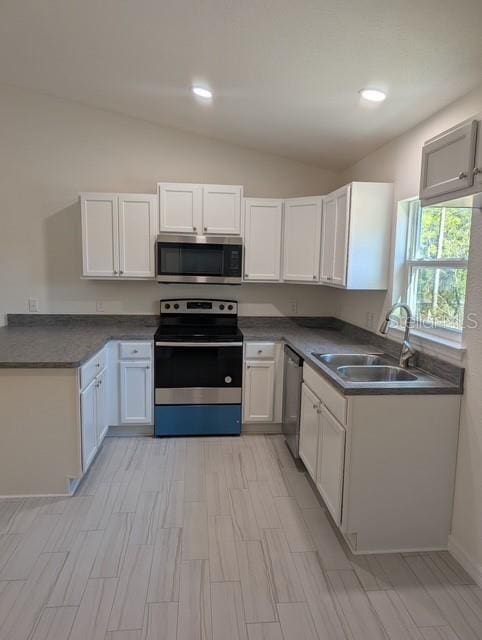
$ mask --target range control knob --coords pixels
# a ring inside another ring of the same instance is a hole
[[[225,305],[224,304],[220,304],[219,307],[220,310],[224,310],[225,309]]]
[[[177,303],[174,304],[174,309],[177,309],[175,310],[179,309],[179,304]]]
[[[229,305],[228,306],[228,310],[231,310],[229,311],[233,310],[233,305],[231,304]]]
[[[168,303],[165,304],[165,309],[170,309],[170,304]]]

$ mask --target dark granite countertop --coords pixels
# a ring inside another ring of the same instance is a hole
[[[420,378],[415,382],[391,383],[354,383],[346,382],[314,357],[312,353],[385,353],[393,357],[399,352],[400,344],[332,318],[247,318],[240,317],[240,327],[246,340],[275,341],[284,341],[311,366],[324,376],[345,395],[408,394],[461,394],[463,390],[463,369],[437,359],[420,354],[418,363],[420,368],[414,371]],[[87,361],[110,340],[152,340],[157,327],[157,316],[36,316],[22,315],[9,316],[9,325],[0,329],[0,368],[77,368]]]

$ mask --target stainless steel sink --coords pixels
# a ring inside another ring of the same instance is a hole
[[[341,366],[360,365],[378,365],[387,364],[387,360],[378,355],[370,354],[323,354],[313,353],[314,356],[323,363],[333,368],[337,368]]]
[[[417,376],[400,367],[381,365],[364,365],[360,366],[341,366],[337,367],[337,373],[348,381],[355,382],[393,382],[414,381],[418,379]]]

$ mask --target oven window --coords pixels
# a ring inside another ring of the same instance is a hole
[[[214,245],[204,246],[168,243],[170,244],[158,244],[159,257],[160,274],[167,275],[193,275],[222,276],[224,269],[224,249],[223,245]]]

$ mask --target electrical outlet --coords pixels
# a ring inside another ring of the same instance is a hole
[[[28,309],[30,313],[38,313],[39,309],[39,302],[37,298],[29,298],[28,301]]]
[[[298,310],[297,301],[293,301],[289,303],[290,307],[290,310],[292,314],[297,314]]]
[[[96,312],[100,313],[104,312],[104,302],[102,301],[96,301]]]

